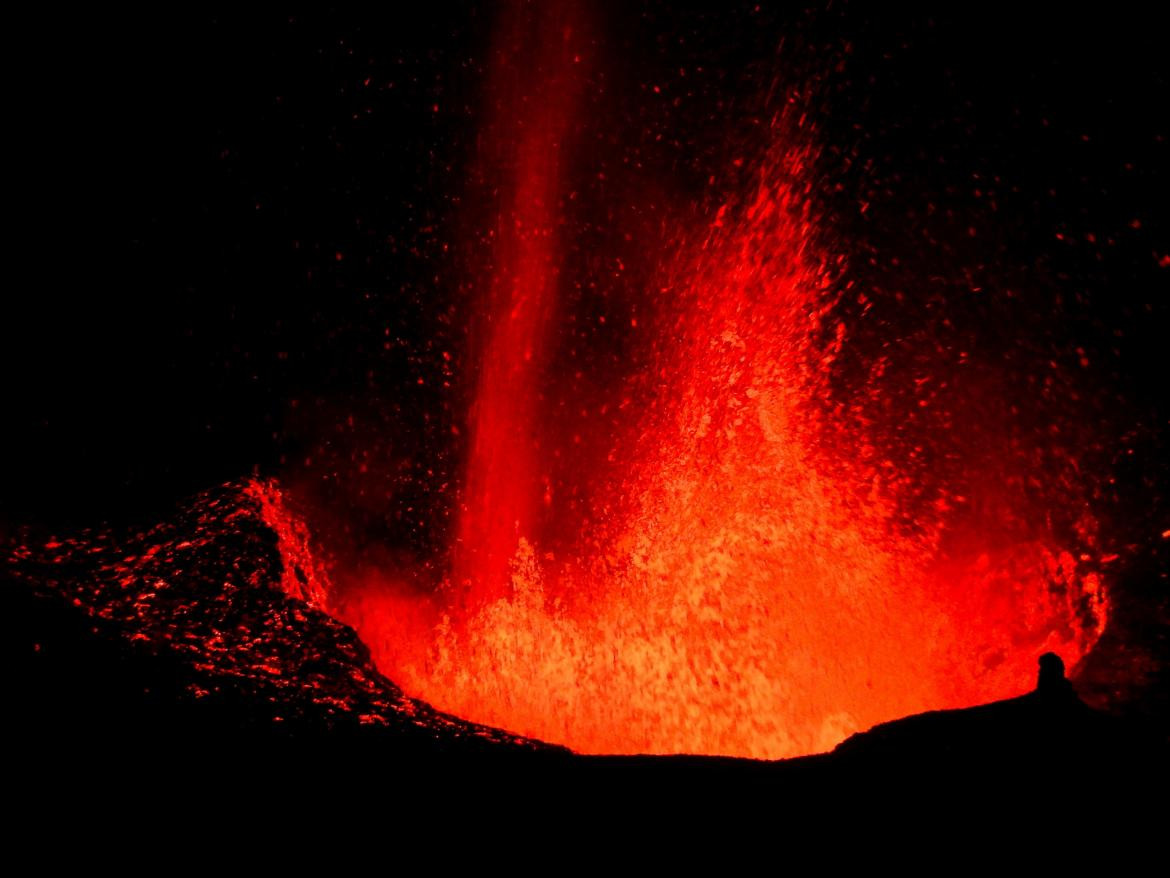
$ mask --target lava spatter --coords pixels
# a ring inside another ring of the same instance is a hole
[[[518,92],[493,93],[515,124],[491,136],[511,136],[512,161],[494,183],[506,191],[484,323],[458,543],[453,549],[455,582],[424,601],[401,590],[366,588],[341,611],[369,643],[379,664],[408,690],[447,710],[589,752],[697,752],[775,758],[826,750],[852,732],[912,712],[973,704],[1027,690],[1038,652],[1057,650],[1074,664],[1098,638],[1108,613],[1103,585],[1076,538],[1045,525],[1042,506],[1025,507],[973,467],[940,481],[937,502],[906,516],[919,492],[893,458],[876,467],[855,449],[881,454],[882,427],[836,396],[828,378],[849,334],[837,311],[848,244],[830,240],[817,208],[816,137],[805,116],[789,108],[773,113],[749,159],[736,159],[742,184],[714,206],[685,214],[658,260],[641,303],[650,347],[637,359],[641,373],[613,383],[615,399],[629,385],[643,387],[645,404],[621,420],[606,471],[570,473],[556,491],[589,496],[595,508],[549,535],[533,511],[546,487],[546,454],[564,438],[541,405],[562,380],[542,351],[563,314],[565,160],[573,90],[581,88],[566,32],[520,15],[526,40],[548,28],[545,40],[526,43],[509,30],[502,64],[516,65],[515,50],[538,54],[547,81]],[[969,487],[1021,525],[987,529],[987,520],[957,512]]]
[[[701,753],[780,758],[828,749],[855,730],[916,711],[975,704],[1030,689],[1036,654],[1057,650],[1072,666],[1092,648],[1108,617],[1109,600],[1096,566],[1091,509],[1071,529],[1053,521],[1055,504],[1085,504],[1074,483],[1053,492],[1043,457],[1022,448],[995,407],[977,406],[978,384],[956,392],[947,418],[908,420],[886,382],[862,380],[844,390],[831,379],[846,354],[872,375],[910,355],[928,408],[953,366],[897,343],[876,352],[852,345],[854,327],[842,309],[852,248],[823,213],[818,136],[795,99],[759,118],[749,142],[726,144],[734,172],[714,177],[704,195],[654,179],[670,205],[645,221],[660,226],[636,258],[643,287],[580,270],[617,258],[569,259],[571,247],[634,237],[618,211],[606,211],[606,200],[633,200],[632,187],[583,184],[603,173],[583,162],[608,120],[594,115],[605,61],[584,3],[508,5],[488,65],[485,124],[471,184],[493,208],[472,242],[455,242],[450,268],[469,295],[450,320],[467,322],[465,452],[450,544],[441,555],[371,573],[367,558],[344,558],[336,592],[276,485],[256,481],[207,494],[179,518],[137,535],[93,534],[20,552],[17,577],[69,601],[90,620],[155,655],[179,658],[194,702],[234,692],[277,725],[294,716],[324,728],[403,723],[429,734],[514,740],[479,721],[588,752]],[[637,332],[594,374],[599,359],[573,362],[562,348],[582,340],[565,327],[605,322],[582,288],[637,316]],[[597,213],[586,230],[573,204],[586,196]],[[358,638],[323,612],[355,626]]]

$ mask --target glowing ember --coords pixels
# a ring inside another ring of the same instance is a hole
[[[597,433],[584,443],[550,405],[569,385],[549,354],[566,288],[563,246],[572,111],[586,81],[582,14],[515,12],[501,29],[485,178],[501,192],[476,353],[480,361],[451,582],[426,599],[375,577],[342,597],[334,610],[357,627],[386,675],[443,710],[589,752],[702,752],[776,758],[825,750],[860,728],[920,710],[968,705],[1028,690],[1039,653],[1054,649],[1073,665],[1102,631],[1108,602],[1089,558],[1093,523],[1084,515],[1067,534],[1012,485],[1020,462],[1005,452],[1001,482],[982,470],[978,453],[932,474],[894,457],[870,400],[843,403],[828,379],[848,334],[837,313],[841,259],[822,244],[815,207],[813,134],[794,112],[775,113],[746,188],[672,236],[642,307],[647,348],[598,406]],[[961,397],[946,430],[1007,444],[1006,426],[971,412],[963,422]],[[962,439],[922,430],[919,443],[961,448]],[[597,446],[607,448],[604,464],[591,465]]]

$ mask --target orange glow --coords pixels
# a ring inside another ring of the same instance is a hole
[[[908,536],[896,526],[897,487],[871,481],[865,494],[858,491],[861,466],[837,455],[832,424],[816,404],[822,381],[814,339],[823,310],[824,274],[809,245],[806,211],[791,186],[804,157],[799,150],[783,152],[745,208],[721,212],[724,228],[700,240],[677,299],[675,348],[664,355],[664,403],[648,412],[621,480],[595,492],[629,498],[629,511],[598,523],[574,554],[549,553],[523,535],[516,538],[506,588],[470,586],[480,600],[420,610],[418,600],[368,589],[345,610],[385,671],[409,691],[450,712],[589,752],[698,752],[774,758],[827,750],[852,732],[916,711],[969,705],[1030,689],[1037,653],[1055,649],[1073,665],[1094,642],[1105,618],[1106,599],[1097,577],[1041,534],[1002,546],[981,545],[978,532],[959,535],[971,548],[956,557],[939,551],[952,520],[941,514]]]
[[[834,402],[828,376],[848,334],[832,315],[841,260],[824,247],[815,212],[812,133],[781,112],[772,120],[759,160],[735,159],[754,182],[676,234],[675,246],[662,256],[647,306],[633,325],[653,340],[635,389],[645,403],[622,410],[606,465],[569,475],[590,511],[550,525],[564,510],[550,486],[553,450],[575,447],[554,416],[540,412],[548,339],[562,285],[557,207],[578,79],[581,22],[560,20],[536,63],[518,62],[525,27],[506,28],[499,124],[488,140],[505,156],[491,286],[483,298],[470,448],[449,583],[425,598],[377,573],[350,587],[333,610],[356,627],[382,670],[408,692],[456,715],[593,753],[700,753],[779,758],[827,750],[851,733],[915,711],[971,705],[1031,689],[1037,655],[1052,649],[1073,666],[1094,644],[1107,618],[1107,598],[1099,575],[1019,492],[974,469],[958,473],[934,503],[914,505],[913,480],[882,454],[872,426]]]

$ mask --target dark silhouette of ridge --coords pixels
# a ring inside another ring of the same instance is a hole
[[[936,778],[954,781],[1013,785],[1025,780],[1062,778],[1094,785],[1142,785],[1149,772],[1166,773],[1168,748],[1152,731],[1087,706],[1078,696],[1072,683],[1065,677],[1063,661],[1054,652],[1041,655],[1036,690],[1017,697],[963,709],[928,712],[885,723],[847,739],[832,752],[840,770],[862,774],[895,774],[924,783]]]

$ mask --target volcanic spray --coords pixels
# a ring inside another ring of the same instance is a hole
[[[540,400],[544,394],[561,278],[560,239],[565,232],[561,204],[567,197],[562,170],[570,152],[578,101],[584,85],[583,56],[587,44],[583,12],[572,1],[557,8],[530,9],[515,3],[506,13],[500,28],[489,94],[493,96],[480,161],[481,184],[498,192],[496,220],[485,232],[491,263],[484,275],[491,278],[476,304],[472,345],[479,372],[470,414],[470,449],[452,560],[455,579],[477,598],[500,596],[509,580],[509,565],[521,538],[538,539],[543,445]]]
[[[820,213],[817,136],[798,100],[772,99],[752,143],[729,155],[729,172],[698,200],[673,194],[642,228],[632,219],[624,240],[641,235],[641,274],[596,269],[622,260],[581,252],[581,241],[619,241],[623,231],[595,232],[630,216],[604,203],[641,197],[592,166],[590,144],[606,120],[588,118],[604,82],[597,24],[579,4],[510,4],[499,23],[486,86],[488,112],[471,185],[494,198],[493,216],[467,251],[471,331],[466,460],[447,578],[428,603],[369,592],[345,611],[389,677],[442,710],[587,752],[706,753],[775,758],[826,750],[853,732],[911,712],[975,704],[1028,690],[1038,653],[1056,649],[1071,666],[1092,647],[1105,621],[1107,601],[1092,558],[1092,521],[1082,515],[1073,526],[1051,512],[1076,493],[1065,484],[1040,497],[1017,490],[1015,477],[1037,459],[1008,423],[964,413],[978,382],[942,401],[950,413],[907,443],[917,449],[1001,441],[1006,449],[997,479],[955,455],[933,473],[901,456],[889,438],[900,415],[878,377],[891,364],[874,358],[871,380],[844,386],[832,379],[850,340],[848,252]],[[932,367],[940,386],[957,366],[939,359]],[[645,187],[669,192],[669,179]]]

